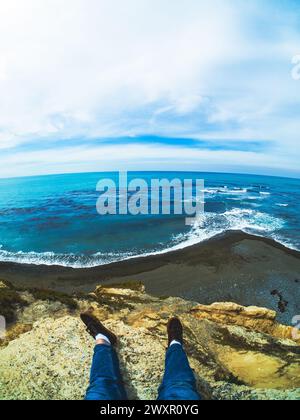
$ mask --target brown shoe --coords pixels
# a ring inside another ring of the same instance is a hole
[[[183,328],[181,322],[178,318],[173,318],[171,319],[170,319],[167,326],[168,340],[168,346],[170,346],[171,342],[175,340],[176,341],[183,345]]]
[[[81,319],[86,326],[87,332],[95,339],[98,334],[102,334],[108,338],[112,346],[115,346],[117,343],[117,338],[114,334],[104,327],[104,325],[94,316],[89,313],[84,313],[80,315]]]

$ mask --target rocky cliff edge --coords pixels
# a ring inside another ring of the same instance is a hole
[[[88,384],[89,372],[94,343],[87,334],[79,318],[80,311],[90,310],[120,337],[118,351],[123,375],[130,399],[155,400],[163,372],[166,343],[166,323],[171,316],[179,316],[185,326],[185,347],[197,379],[199,390],[205,399],[246,400],[270,399],[289,400],[300,399],[300,343],[290,327],[276,323],[276,313],[266,309],[254,307],[246,308],[233,303],[218,303],[206,306],[176,298],[153,297],[146,294],[143,286],[137,282],[109,287],[99,286],[93,294],[71,296],[44,290],[17,290],[10,284],[3,281],[0,285],[0,307],[10,324],[6,337],[0,343],[0,399],[60,399],[77,400],[83,398]]]

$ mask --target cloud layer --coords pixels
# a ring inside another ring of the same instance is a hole
[[[147,169],[174,169],[252,171],[264,173],[299,174],[300,84],[291,77],[293,56],[300,53],[300,14],[296,1],[267,0],[247,2],[238,0],[187,0],[183,2],[179,0],[50,0],[11,0],[0,4],[0,176],[11,176],[87,170],[115,169],[138,169],[146,164]],[[243,143],[269,143],[269,150],[245,150]],[[174,139],[166,144],[152,140],[150,135]],[[199,140],[199,146],[188,147],[188,139]],[[138,140],[148,135],[148,142]],[[237,142],[241,143],[240,152],[236,146]],[[236,145],[229,152],[232,141]]]

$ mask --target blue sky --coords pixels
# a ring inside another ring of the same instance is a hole
[[[209,0],[63,0],[9,0],[0,2],[0,177],[72,172],[119,170],[179,170],[240,172],[300,177],[300,151],[299,144],[300,122],[300,67],[299,80],[291,75],[298,74],[297,64],[300,60],[300,9],[298,0]]]

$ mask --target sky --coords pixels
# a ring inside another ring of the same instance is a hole
[[[75,172],[130,170],[176,170],[250,173],[300,177],[300,20],[299,0],[165,0],[0,0],[0,177],[6,177]]]

